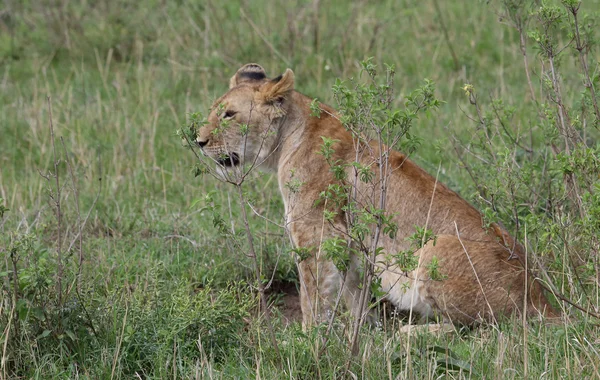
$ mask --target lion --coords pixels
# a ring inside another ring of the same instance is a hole
[[[294,245],[308,253],[308,257],[298,262],[303,327],[325,322],[332,316],[340,290],[346,306],[353,314],[362,309],[359,304],[360,282],[358,254],[354,254],[346,270],[341,270],[321,252],[320,246],[326,239],[335,238],[347,239],[347,223],[341,206],[317,202],[321,193],[336,181],[330,167],[331,162],[353,163],[357,160],[367,166],[377,166],[380,148],[375,142],[358,144],[352,133],[345,128],[334,109],[324,104],[319,104],[321,112],[317,116],[311,110],[312,99],[294,90],[295,75],[290,69],[271,80],[260,65],[249,63],[240,68],[230,80],[229,90],[214,103],[205,125],[198,129],[196,142],[204,154],[214,160],[224,172],[239,170],[246,164],[275,172],[284,204],[287,227]],[[448,324],[473,326],[484,321],[495,322],[500,316],[556,316],[539,283],[528,274],[524,249],[499,225],[484,226],[481,213],[469,203],[414,163],[404,154],[391,150],[388,157],[387,187],[385,195],[386,211],[398,228],[395,237],[383,235],[376,241],[382,252],[393,253],[409,249],[410,245],[406,238],[414,233],[415,226],[426,226],[437,236],[413,254],[419,259],[417,268],[404,274],[394,263],[387,264],[383,253],[377,257],[377,274],[386,297],[398,309],[419,315],[423,321],[434,317]],[[379,170],[373,170],[377,177],[370,183],[356,182],[356,196],[359,203],[367,204],[382,194],[377,185]],[[324,137],[333,142],[331,158],[317,153],[324,142]],[[439,264],[438,278],[432,278],[430,268],[433,261]],[[335,211],[335,218],[324,221],[324,208]],[[353,165],[345,165],[348,177],[355,175]]]

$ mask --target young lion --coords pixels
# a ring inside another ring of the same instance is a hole
[[[377,168],[372,183],[356,182],[356,196],[358,204],[369,204],[380,197],[379,180],[379,146],[374,143],[358,144],[337,118],[335,110],[325,105],[320,105],[322,111],[319,117],[311,115],[311,99],[294,90],[294,73],[289,69],[276,79],[268,79],[263,68],[256,64],[246,64],[231,78],[228,92],[216,101],[210,113],[207,124],[198,130],[196,142],[205,154],[215,160],[222,170],[236,171],[245,163],[276,171],[280,190],[284,200],[287,224],[295,246],[309,249],[310,256],[299,263],[301,290],[301,304],[304,326],[325,321],[330,316],[341,286],[346,305],[354,312],[358,309],[359,279],[355,256],[345,277],[319,250],[323,240],[334,237],[346,238],[346,223],[341,206],[337,206],[337,217],[332,221],[323,221],[324,202],[315,202],[328,185],[336,182],[325,157],[317,153],[326,137],[334,140],[331,162],[358,162]],[[413,233],[415,225],[426,226],[438,237],[414,253],[420,259],[417,269],[406,274],[392,265],[386,265],[383,255],[377,259],[382,287],[390,301],[398,308],[413,311],[424,317],[437,316],[448,322],[470,325],[481,320],[494,321],[498,316],[518,313],[555,315],[542,292],[540,285],[525,273],[523,249],[497,224],[488,229],[483,228],[481,214],[457,194],[441,184],[401,153],[391,150],[388,161],[386,210],[398,227],[395,239],[382,234],[377,243],[387,253],[394,253],[410,248],[405,238]],[[440,278],[432,279],[427,268],[433,259],[439,262]],[[347,176],[352,179],[354,167],[347,165]],[[289,186],[292,180],[300,187]],[[333,208],[332,202],[326,206],[329,211]]]

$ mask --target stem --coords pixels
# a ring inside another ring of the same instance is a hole
[[[569,128],[567,123],[569,123],[568,118],[565,107],[563,103],[558,78],[556,71],[554,61],[554,55],[550,54],[549,53],[548,58],[549,62],[554,94],[555,98],[555,102],[557,106],[557,112],[559,117],[560,125],[560,131],[563,137],[565,145],[565,153],[569,156],[571,153],[571,147],[570,149],[571,142],[569,138]]]
[[[261,306],[264,311],[265,320],[271,341],[272,345],[276,352],[278,360],[279,362],[281,359],[281,355],[275,336],[271,320],[270,311],[269,313],[265,292],[265,288],[261,278],[260,266],[259,265],[253,242],[253,236],[249,226],[248,218],[246,210],[246,202],[242,191],[241,182],[236,185],[238,192],[244,225],[249,246],[249,255],[252,259],[260,298]]]
[[[8,378],[6,374],[7,358],[7,353],[6,355],[10,335],[11,331],[11,325],[14,321],[16,327],[18,322],[18,318],[15,312],[16,306],[16,301],[13,300],[13,304],[11,305],[11,309],[6,328],[2,332],[4,337],[4,341],[2,351],[2,355],[0,359],[0,366],[2,373],[3,378]],[[18,329],[15,328],[15,336],[18,337]],[[16,286],[14,291],[16,296],[16,291],[17,287]],[[13,263],[13,269],[15,268]],[[16,280],[16,277],[13,278]]]
[[[117,343],[115,354],[114,354],[110,379],[112,380],[114,377],[117,364],[123,339],[124,335],[124,331],[127,323],[128,312],[129,308],[129,304],[126,304],[126,307],[124,315],[122,322],[121,330]]]
[[[372,263],[376,263],[377,249],[381,232],[382,222],[381,216],[378,212],[377,221],[369,252],[371,259],[366,261],[365,266],[366,271],[360,295],[357,311],[356,322],[354,326],[351,344],[351,351],[352,355],[358,355],[359,341],[358,336],[360,329],[364,324],[367,313],[370,290],[374,275],[374,266]],[[389,171],[388,166],[389,162],[387,153],[384,153],[384,148],[382,139],[381,128],[377,128],[379,156],[378,158],[379,166],[380,189],[379,204],[379,210],[385,210],[387,187],[387,178]]]
[[[565,144],[565,152],[567,156],[571,156],[571,150],[570,145],[575,143],[571,141],[571,135],[574,137],[578,137],[577,132],[571,129],[566,108],[562,100],[562,98],[558,78],[555,67],[553,54],[549,52],[548,56],[552,77],[553,88],[560,124],[560,131],[563,136]],[[574,173],[565,174],[565,180],[566,182],[568,195],[577,207],[581,217],[585,217],[579,188]]]
[[[10,253],[12,265],[13,273],[13,306],[12,304],[13,311],[16,307],[17,303],[19,299],[18,290],[19,289],[18,274],[17,262],[18,262],[17,252],[14,250]],[[10,313],[13,318],[15,329],[15,337],[19,337],[19,321],[17,313]],[[8,335],[6,335],[6,341],[8,341]]]
[[[59,161],[57,157],[54,128],[53,125],[53,120],[51,100],[48,95],[47,100],[49,112],[51,140],[53,150],[54,170],[54,175],[56,191],[54,198],[58,225],[57,228],[57,262],[58,266],[57,281],[58,305],[60,310],[62,308],[62,280],[64,268],[63,269],[62,254],[62,221],[61,198],[61,190],[59,176]]]
[[[512,143],[520,148],[524,150],[529,154],[533,154],[533,150],[520,144],[517,140],[517,138],[513,137],[502,119],[500,114],[498,110],[494,104],[493,100],[490,95],[490,103],[491,105],[497,120],[507,136],[511,142]]]
[[[320,0],[313,0],[313,35],[313,45],[315,53],[318,53],[319,51],[320,32],[319,29],[319,14]]]
[[[455,69],[457,72],[460,68],[459,60],[454,50],[451,42],[449,36],[448,31],[443,19],[441,9],[440,11],[439,5],[437,0],[433,0],[434,6],[438,15],[438,17],[444,36],[452,57]]]
[[[574,17],[575,38],[576,44],[576,49],[579,53],[580,62],[583,70],[585,81],[584,86],[589,89],[594,110],[596,117],[596,123],[600,123],[600,110],[598,104],[594,87],[591,79],[589,74],[589,70],[587,62],[584,51],[585,47],[582,45],[579,29],[579,22],[577,16],[581,2],[577,6],[569,7],[568,9]]]
[[[524,34],[522,25],[518,25],[517,28],[520,38],[520,46],[521,52],[523,56],[524,66],[528,84],[529,89],[532,99],[536,104],[536,98],[535,93],[531,79],[529,68],[528,59],[526,49],[526,42]]]
[[[78,189],[76,184],[73,170],[64,141],[62,137],[59,137],[65,154],[65,158],[68,167],[73,190],[75,199],[75,204],[77,216],[78,239],[78,250],[79,258],[78,262],[77,281],[77,293],[81,293],[81,273],[83,261],[83,251],[82,244],[83,238],[82,227],[83,229],[79,201],[79,194]]]

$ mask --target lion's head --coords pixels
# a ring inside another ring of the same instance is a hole
[[[208,119],[208,123],[198,130],[196,141],[201,148],[204,154],[223,167],[228,168],[247,163],[254,165],[260,165],[267,161],[270,155],[277,149],[279,128],[284,123],[286,116],[286,101],[294,86],[294,73],[288,68],[284,74],[274,79],[268,79],[263,68],[256,64],[246,64],[231,78],[228,92],[218,99],[212,106]]]

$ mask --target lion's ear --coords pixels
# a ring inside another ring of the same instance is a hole
[[[266,79],[266,74],[264,69],[259,65],[254,63],[250,63],[241,67],[236,73],[230,80],[229,87],[230,89],[242,83],[247,82],[258,81]]]
[[[270,103],[282,99],[290,91],[294,89],[294,74],[292,70],[288,68],[284,74],[267,82],[262,86],[260,90],[262,98],[266,103]]]

